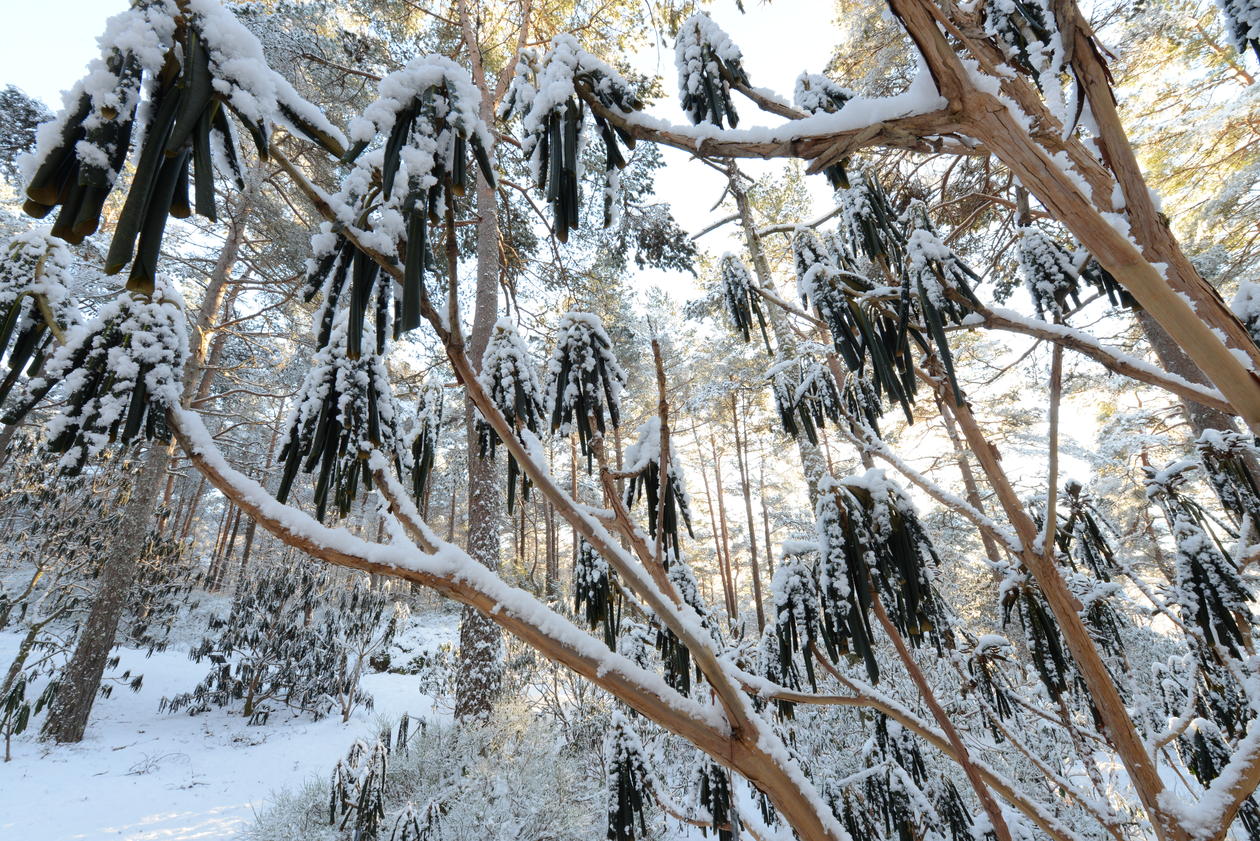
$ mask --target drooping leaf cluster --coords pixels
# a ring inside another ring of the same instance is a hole
[[[590,111],[605,152],[604,226],[610,225],[613,219],[620,172],[628,163],[619,144],[633,150],[635,138],[603,115],[599,108],[628,114],[644,107],[635,89],[612,68],[581,48],[573,36],[561,33],[553,38],[549,51],[540,59],[526,52],[518,62],[511,86],[500,107],[501,118],[519,117],[523,128],[522,149],[527,157],[534,180],[554,212],[553,234],[562,242],[567,242],[569,232],[579,227],[581,164],[580,152],[585,142],[587,104],[583,97],[590,97],[601,106]]]
[[[481,363],[478,380],[496,406],[515,431],[526,430],[536,435],[541,431],[544,416],[543,389],[531,354],[509,319],[500,319],[493,327]],[[514,456],[509,453],[507,509],[513,511],[518,482],[522,499],[528,498],[529,480],[521,471]],[[498,435],[486,420],[480,417],[476,420],[480,457],[493,456],[500,441]]]
[[[15,235],[6,245],[4,253],[0,255],[0,355],[7,355],[8,373],[0,384],[0,405],[4,402],[25,369],[28,376],[34,376],[42,367],[55,337],[49,327],[49,317],[63,331],[78,324],[80,317],[74,294],[76,284],[72,274],[72,257],[67,247],[46,228],[36,227]]]
[[[1037,674],[1049,696],[1057,701],[1075,684],[1079,677],[1053,614],[1042,593],[1026,573],[1012,569],[999,587],[999,602],[1002,612],[1003,628],[1009,628],[1017,618]]]
[[[611,649],[616,650],[618,629],[620,624],[620,597],[613,580],[614,573],[606,561],[584,539],[579,538],[572,583],[575,613],[585,618],[587,626],[591,629],[602,628],[604,641]]]
[[[425,270],[433,263],[429,244],[433,238],[429,227],[442,219],[447,203],[465,194],[469,177],[468,156],[470,148],[484,179],[493,187],[497,180],[490,157],[492,139],[480,113],[481,95],[467,71],[446,57],[433,55],[415,58],[407,66],[384,77],[378,85],[378,97],[351,126],[352,147],[346,159],[354,162],[376,136],[387,137],[382,152],[363,161],[363,166],[379,172],[379,185],[373,178],[371,198],[378,187],[382,210],[400,214],[406,242],[402,291],[396,330],[402,334],[421,325]]]
[[[852,376],[844,378],[843,405],[855,419],[862,419],[874,429],[885,405],[898,404],[910,422],[917,386],[916,356],[934,347],[956,394],[960,395],[945,331],[946,324],[961,324],[968,311],[967,302],[975,300],[969,286],[977,277],[943,242],[918,204],[899,216],[893,210],[877,179],[864,169],[853,172],[851,187],[838,193],[843,218],[838,234],[825,239],[809,228],[798,228],[792,242],[798,290],[805,306],[812,306],[829,329],[835,350]],[[861,270],[863,263],[871,268],[868,275]]]
[[[697,767],[695,773],[695,801],[702,818],[715,829],[718,841],[736,841],[740,836],[740,820],[731,786],[731,779],[727,770],[706,758]],[[707,836],[708,828],[702,827],[702,833]]]
[[[737,256],[728,253],[723,255],[719,263],[719,279],[728,315],[746,343],[750,341],[754,316],[766,346],[768,353],[773,354],[767,330],[766,320],[755,284],[746,266]]]
[[[705,12],[696,12],[680,26],[675,44],[675,61],[678,73],[678,88],[683,110],[694,124],[709,123],[721,127],[725,121],[733,128],[737,126],[739,118],[731,98],[730,90],[733,85],[746,85],[750,82],[742,66],[742,52]]]
[[[422,505],[430,487],[429,481],[435,464],[442,426],[443,416],[442,390],[440,386],[430,386],[422,392],[413,425],[408,435],[412,464],[413,495],[418,504]]]
[[[316,473],[314,495],[317,517],[324,518],[330,499],[342,517],[350,512],[360,486],[368,490],[373,486],[368,460],[372,452],[378,449],[400,461],[406,454],[396,429],[397,411],[381,353],[374,351],[355,359],[347,351],[349,328],[354,322],[349,307],[336,313],[328,343],[316,352],[299,391],[298,400],[287,421],[280,457],[283,467],[277,498],[286,501],[298,472]],[[378,332],[375,337],[378,346],[383,340]]]
[[[1245,534],[1249,527],[1252,534],[1260,533],[1260,489],[1251,470],[1260,456],[1254,444],[1245,436],[1236,432],[1221,430],[1205,430],[1196,443],[1196,450],[1205,475],[1240,534]]]
[[[1246,656],[1244,649],[1255,621],[1250,606],[1253,597],[1236,564],[1212,532],[1206,513],[1188,492],[1189,474],[1197,465],[1191,461],[1181,461],[1160,470],[1145,467],[1147,497],[1164,512],[1176,546],[1176,559],[1173,601],[1180,606],[1184,620],[1195,626],[1202,636],[1201,655],[1219,661],[1225,655],[1240,659]]]
[[[794,88],[793,100],[796,107],[810,114],[831,113],[838,112],[852,99],[858,95],[855,91],[841,86],[825,75],[819,74],[802,73],[797,79]],[[849,159],[846,157],[822,170],[834,190],[847,189],[850,185],[846,169]]]
[[[1044,74],[1057,74],[1063,67],[1062,46],[1056,44],[1058,33],[1054,14],[1045,0],[988,0],[984,5],[984,21],[986,33],[995,39],[1007,54],[1008,60],[1020,71],[1039,81]]]
[[[15,423],[28,414],[57,384],[63,387],[67,396],[59,414],[48,424],[48,449],[63,455],[59,463],[66,472],[79,472],[89,458],[114,442],[127,443],[137,438],[165,440],[169,438],[166,411],[179,405],[182,389],[183,366],[188,353],[182,298],[172,284],[159,275],[151,297],[126,291],[102,307],[94,321],[72,327],[39,376],[31,378],[3,416],[4,423]]]
[[[1136,308],[1136,302],[1100,264],[1082,253],[1072,254],[1042,230],[1031,225],[1020,229],[1018,260],[1021,275],[1041,317],[1053,321],[1064,321],[1069,313],[1069,307],[1080,307],[1080,281],[1084,281],[1107,296],[1112,305]]]
[[[876,593],[898,631],[915,646],[928,639],[939,651],[954,644],[945,609],[934,589],[930,572],[940,561],[908,498],[878,471],[821,486],[816,512],[819,543],[818,585],[822,624],[821,638],[832,660],[843,654],[862,661],[872,682],[880,677],[869,616]]]
[[[681,527],[685,527],[692,537],[690,502],[685,487],[685,481],[681,465],[671,444],[668,462],[667,475],[662,479],[660,467],[661,443],[661,425],[659,417],[654,416],[639,427],[635,442],[625,450],[625,472],[631,474],[626,487],[625,502],[627,509],[632,510],[639,499],[643,498],[646,504],[649,537],[662,542],[662,560],[667,567],[682,556],[680,543]],[[662,491],[664,495],[663,521],[659,521],[662,512],[661,499]]]
[[[242,180],[235,131],[227,115],[230,110],[254,139],[261,157],[266,158],[275,122],[333,150],[345,145],[340,132],[315,107],[301,99],[290,84],[267,66],[257,39],[216,0],[189,0],[181,6],[173,0],[142,0],[110,20],[102,40],[102,57],[91,64],[88,75],[69,92],[64,110],[40,131],[35,163],[26,188],[26,213],[40,218],[60,207],[53,234],[74,244],[98,229],[102,209],[127,159],[137,127],[142,142],[127,198],[116,224],[104,270],[112,275],[132,263],[127,288],[147,295],[153,291],[158,253],[168,217],[184,218],[194,212],[215,219],[215,159],[240,187]],[[188,196],[191,178],[194,198]]]
[[[617,428],[620,422],[620,400],[627,376],[614,355],[611,341],[598,317],[592,314],[571,311],[562,316],[557,332],[556,344],[547,370],[546,407],[550,422],[551,431],[566,436],[578,430],[580,451],[587,457],[588,471],[594,462],[593,442],[605,433],[608,423]]]
[[[386,819],[385,790],[391,752],[390,734],[386,732],[370,744],[359,738],[352,743],[345,757],[338,760],[332,772],[328,808],[328,824],[344,831],[349,830],[355,840],[372,841],[380,837]]]
[[[1217,3],[1225,20],[1230,38],[1240,55],[1244,54],[1249,46],[1255,53],[1260,60],[1260,3],[1255,0],[1218,0]]]
[[[650,785],[651,775],[642,743],[630,722],[618,711],[614,711],[604,743],[604,759],[608,790],[607,808],[608,818],[607,841],[633,841],[648,837],[646,818],[650,801]]]
[[[777,364],[770,369],[769,376],[777,412],[785,433],[797,439],[803,434],[813,445],[818,443],[818,429],[825,427],[827,421],[838,425],[841,420],[841,397],[832,374],[825,366],[813,359],[790,359]]]

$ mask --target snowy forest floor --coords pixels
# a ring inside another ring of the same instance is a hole
[[[142,650],[119,648],[120,665],[109,674],[142,673],[145,679],[139,693],[117,684],[109,697],[98,698],[84,741],[76,745],[55,746],[40,742],[34,729],[13,739],[11,763],[0,763],[0,838],[52,841],[117,838],[133,841],[201,841],[236,838],[279,791],[298,789],[312,779],[324,779],[355,739],[375,736],[384,720],[393,721],[404,713],[431,718],[447,714],[419,690],[416,675],[383,673],[366,675],[362,684],[375,698],[374,710],[358,709],[344,725],[337,714],[313,722],[309,716],[295,716],[281,708],[265,724],[250,726],[240,714],[216,710],[194,716],[159,712],[160,699],[191,690],[208,671],[209,663],[191,661],[186,644],[176,644],[146,659]],[[448,614],[414,616],[404,637],[412,651],[432,650],[454,638],[456,617]],[[19,635],[0,632],[0,663],[10,662],[18,645]]]

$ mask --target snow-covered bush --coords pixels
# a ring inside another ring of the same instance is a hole
[[[486,724],[457,726],[404,720],[384,731],[376,740],[355,742],[344,759],[337,761],[329,783],[280,798],[274,807],[261,814],[244,836],[255,841],[339,841],[402,838],[438,841],[588,841],[603,834],[605,805],[597,767],[598,755],[569,749],[551,721],[533,715],[520,706],[503,708]]]
[[[357,706],[372,706],[372,697],[358,685],[373,655],[387,646],[397,631],[400,615],[388,594],[372,590],[366,579],[358,575],[350,584],[340,584],[327,568],[307,560],[290,569],[276,566],[244,582],[235,595],[227,618],[212,617],[209,624],[210,635],[189,653],[194,660],[210,659],[211,671],[193,690],[162,701],[162,708],[174,711],[185,709],[191,714],[241,704],[241,713],[253,723],[263,723],[273,710],[272,702],[319,718],[336,708],[346,721]]]

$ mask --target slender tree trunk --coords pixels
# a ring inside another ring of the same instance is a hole
[[[192,525],[200,500],[204,494],[207,483],[204,476],[201,476],[196,489],[189,501],[187,512],[183,514],[183,519],[180,534],[180,541],[187,541],[190,534]]]
[[[948,436],[954,449],[956,460],[963,480],[966,499],[969,505],[977,511],[984,513],[985,509],[972,468],[952,414],[947,402],[937,398],[936,402]],[[1002,554],[996,542],[987,530],[981,529],[980,534],[987,558],[994,565],[996,574],[996,566],[1002,562]]]
[[[545,569],[546,592],[548,599],[554,599],[559,593],[559,565],[558,561],[556,525],[553,506],[543,502],[544,508],[545,553]]]
[[[765,542],[768,569],[772,582],[774,574],[774,558],[772,536],[770,525],[768,506],[766,502],[765,490],[764,457],[760,466],[759,489],[759,498],[761,505]]]
[[[720,462],[716,445],[716,439],[711,436],[711,444],[714,462],[715,482],[715,490],[718,503],[718,512],[721,542],[723,547],[724,562],[722,566],[724,590],[728,615],[732,625],[738,620],[738,609],[733,572],[734,566],[731,554],[728,524],[724,502],[724,493],[722,485]]]
[[[736,393],[731,393],[732,420],[735,439],[737,460],[745,506],[749,540],[749,557],[757,621],[759,633],[765,629],[765,617],[757,548],[756,525],[751,498],[746,429],[743,438],[740,433],[738,403]]]
[[[216,536],[206,580],[206,589],[211,592],[216,592],[221,588],[223,573],[223,565],[225,561],[225,548],[227,544],[228,535],[232,528],[235,511],[235,507],[228,503],[221,517],[219,526],[216,531]]]
[[[723,584],[724,602],[730,604],[725,595],[727,590],[727,580],[724,572],[725,566],[729,563],[724,557],[716,511],[707,470],[702,467],[700,471],[705,493],[706,503],[709,513],[717,560],[719,577]],[[703,452],[695,427],[693,425],[693,435],[696,441],[697,452]]]
[[[238,507],[234,513],[231,531],[226,542],[220,565],[220,577],[216,583],[218,588],[222,588],[231,569],[231,562],[234,554],[242,517],[241,511]]]
[[[501,631],[496,624],[473,608],[467,606],[462,610],[455,713],[458,719],[474,719],[487,717],[500,687],[502,675]],[[493,326],[498,317],[499,253],[499,230],[496,193],[479,170],[476,177],[476,242],[477,250],[475,307],[472,331],[468,341],[469,358],[478,369]],[[479,457],[473,405],[468,400],[465,415],[469,458],[468,481],[468,552],[477,561],[494,571],[500,567],[500,535],[499,531],[502,503],[494,459]],[[494,125],[494,99],[486,84],[479,56],[479,46],[465,7],[461,2],[460,13],[466,43],[473,57],[474,79],[482,91],[481,116],[487,125]]]
[[[455,530],[457,515],[458,490],[454,478],[452,477],[448,511],[447,538],[447,543],[453,543],[455,539]]]
[[[727,161],[728,189],[735,202],[741,226],[759,285],[766,290],[774,291],[774,284],[771,269],[762,249],[760,237],[757,233],[753,211],[742,181],[743,177],[734,161]],[[803,436],[796,436],[803,471],[808,487],[811,504],[816,503],[818,496],[818,485],[821,478],[828,474],[827,466],[819,447]],[[766,307],[766,316],[777,346],[776,361],[792,358],[796,354],[797,342],[779,307]]]
[[[250,517],[243,538],[242,554],[237,571],[235,587],[239,589],[241,583],[245,578],[256,535],[257,521]],[[280,424],[283,419],[286,406],[286,401],[280,400],[276,420],[269,443],[263,472],[263,476],[269,475],[274,462],[275,450],[279,434]]]

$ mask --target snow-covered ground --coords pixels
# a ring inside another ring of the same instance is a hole
[[[33,731],[14,738],[12,762],[0,764],[0,838],[30,841],[71,841],[75,839],[202,840],[235,838],[277,791],[297,789],[311,779],[324,779],[355,738],[369,738],[379,730],[380,720],[406,714],[428,717],[445,715],[418,688],[420,681],[415,675],[375,674],[365,677],[364,687],[375,696],[375,710],[358,712],[344,725],[336,715],[316,722],[279,711],[263,726],[250,726],[239,716],[217,711],[197,715],[158,713],[160,698],[190,690],[204,675],[209,663],[196,664],[187,657],[187,647],[174,647],[145,659],[143,652],[120,648],[121,663],[115,674],[127,669],[144,674],[143,688],[137,693],[116,685],[110,698],[98,698],[85,739],[79,745],[53,746],[38,741]],[[403,636],[408,649],[431,649],[454,638],[449,616],[419,616]],[[0,632],[0,664],[7,664],[16,649],[18,636]]]

